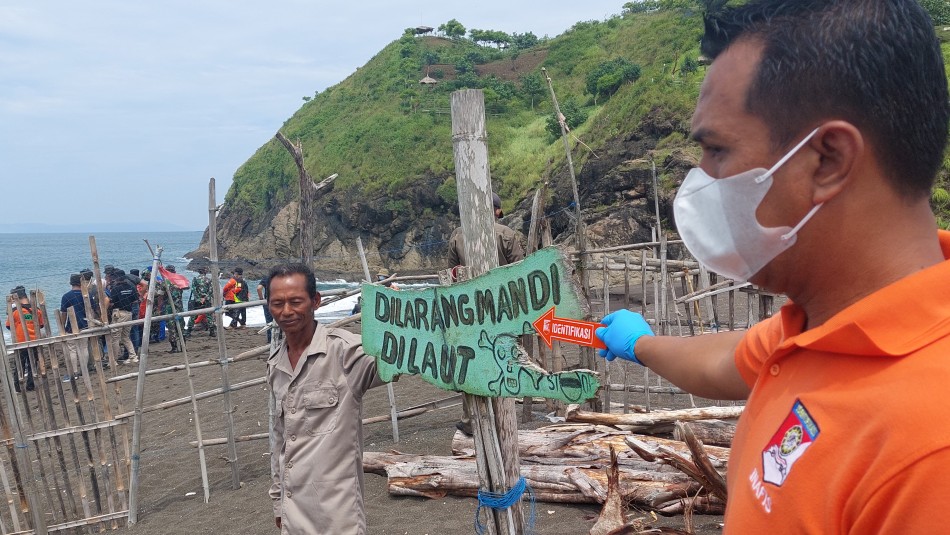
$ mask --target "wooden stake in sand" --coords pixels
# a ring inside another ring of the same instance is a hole
[[[179,344],[182,351],[192,406],[193,417],[195,426],[196,436],[198,443],[199,465],[201,473],[204,496],[205,503],[209,503],[210,493],[205,453],[203,444],[202,433],[199,415],[199,408],[195,393],[194,383],[189,360],[188,353],[181,327],[175,329]],[[172,313],[176,315],[180,312],[178,309],[174,299],[170,299],[172,294],[169,282],[166,277],[164,281],[167,296],[171,305]],[[173,318],[172,321],[178,321]]]
[[[399,438],[397,408],[395,400],[394,388],[392,382],[387,382],[386,386],[390,407],[391,422],[393,439],[394,443],[399,443]],[[373,283],[361,238],[357,236],[357,243],[360,259],[364,273],[365,279],[367,283]]]
[[[143,343],[139,355],[139,377],[136,384],[135,409],[133,419],[132,447],[129,504],[129,524],[137,523],[137,511],[141,441],[142,409],[144,397],[145,373],[147,368],[148,350],[147,340],[150,336],[151,317],[158,276],[158,268],[163,248],[158,246],[153,258],[148,288],[145,321],[143,328]]]
[[[221,369],[224,411],[226,422],[228,441],[228,463],[231,467],[232,481],[232,489],[236,490],[240,488],[240,478],[236,446],[234,438],[234,425],[228,368],[228,363],[221,306],[223,301],[222,290],[218,281],[218,258],[216,228],[216,212],[217,214],[215,187],[215,180],[212,176],[209,183],[209,257],[214,282],[213,302],[215,309],[214,318],[216,325],[216,331]]]
[[[569,139],[569,128],[562,113],[553,87],[553,83],[546,70],[542,67],[542,73],[547,83],[554,108],[560,126],[565,152],[567,166],[571,180],[574,203],[575,235],[575,242],[578,255],[576,268],[581,284],[582,295],[587,302],[587,310],[590,311],[590,277],[587,268],[587,258],[586,227],[581,209],[578,187],[573,162]],[[580,347],[581,367],[592,370],[598,370],[600,359],[594,359],[592,348]],[[589,400],[595,410],[600,410],[600,400],[596,397]],[[592,319],[589,312],[584,319],[588,320]]]

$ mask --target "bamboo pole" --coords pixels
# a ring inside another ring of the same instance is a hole
[[[651,249],[659,245],[659,241],[652,241],[650,242],[646,242],[622,245],[603,248],[589,249],[582,253],[578,251],[572,251],[568,254],[576,256],[582,254],[589,255],[623,251],[638,250]],[[667,244],[683,244],[682,240],[668,240]]]
[[[222,387],[203,392],[195,395],[195,400],[200,400],[227,393],[262,384],[266,382],[266,377],[262,377],[233,384],[229,386],[229,390],[226,390]],[[144,413],[156,411],[183,405],[190,403],[192,400],[191,396],[171,400],[148,406],[142,407],[139,412]],[[119,414],[115,416],[116,420],[124,419],[135,416],[137,412],[133,411]]]
[[[195,391],[193,377],[191,370],[188,352],[181,326],[180,325],[175,329],[182,352],[192,406],[193,418],[195,427],[196,437],[199,444],[198,450],[199,464],[205,503],[209,503],[210,497],[210,491],[205,452],[202,443],[202,433],[199,412],[199,407],[195,395]],[[173,315],[177,317],[178,313],[177,306],[174,299],[171,298],[172,292],[167,277],[164,281],[167,296],[171,305]],[[177,321],[176,318],[171,321]]]
[[[630,271],[629,258],[625,253],[624,258],[624,309],[630,310]],[[629,366],[623,366],[622,371],[624,389],[623,390],[623,414],[627,414],[629,411],[629,393],[626,389],[628,382],[628,378]]]
[[[67,435],[72,460],[76,467],[82,515],[76,507],[67,471],[65,465],[61,466],[64,473],[65,492],[70,495],[69,499],[76,515],[83,518],[92,516],[85,480],[81,469],[81,463],[74,435],[63,433]],[[58,401],[62,411],[65,425],[69,428],[74,427],[68,410],[63,384],[60,380],[58,361],[54,355],[50,362],[57,390]],[[95,461],[88,435],[84,434],[82,438],[84,442],[87,461],[87,466],[94,466]],[[78,333],[80,329],[74,308],[70,307],[67,311],[67,316],[73,331]],[[106,494],[111,512],[113,503],[111,493],[112,486],[106,473]],[[38,292],[41,297],[38,304],[45,318],[49,318],[42,292]],[[81,414],[78,393],[74,393],[73,399],[77,414]],[[63,317],[59,314],[56,316],[61,333],[64,331]],[[91,390],[88,377],[88,370],[84,370],[82,376],[87,385],[87,390]],[[76,391],[76,378],[74,373],[69,382],[70,386]],[[48,322],[43,332],[48,338],[52,334]],[[61,345],[59,346],[65,357],[67,354],[66,349]],[[93,468],[90,482],[94,481],[95,473]],[[101,449],[101,441],[97,440],[97,446]],[[54,424],[54,430],[59,431],[59,426]],[[68,372],[68,357],[66,357],[67,367]],[[84,340],[77,343],[88,343]],[[59,440],[58,432],[55,440]],[[103,465],[103,471],[108,469]],[[96,499],[102,499],[97,494]]]
[[[25,520],[29,518],[31,508],[26,487],[25,488],[24,478],[20,471],[20,461],[17,455],[19,451],[15,449],[18,443],[12,436],[12,429],[1,404],[0,406],[0,433],[7,451],[11,466],[14,478],[14,482],[16,489],[15,494],[18,499],[19,510],[24,516]],[[12,522],[16,531],[20,531],[19,517],[15,512],[17,507],[12,504],[14,495],[8,492],[8,500],[11,504],[11,510],[13,513]],[[28,452],[23,453],[28,456]],[[22,449],[26,449],[25,445]]]
[[[22,489],[20,503],[23,515],[32,514],[32,528],[37,535],[44,535],[48,533],[45,516],[39,505],[37,495],[37,482],[34,475],[21,422],[24,409],[14,396],[10,381],[3,381],[3,393],[6,406],[10,408],[10,418],[8,422],[4,413],[0,413],[0,427],[5,438],[10,438],[11,432],[15,440],[14,445],[8,448],[11,462],[22,468],[22,478],[19,468],[14,467],[14,473],[18,488]],[[0,366],[5,377],[11,377],[8,358],[0,358]],[[0,336],[0,357],[5,357],[7,353],[5,340]],[[25,478],[26,484],[22,484]]]
[[[99,428],[92,429],[99,456],[100,470],[108,477],[110,469],[114,472],[114,492],[119,501],[119,508],[123,510],[127,509],[127,497],[125,493],[125,486],[126,476],[123,470],[124,463],[120,462],[115,431],[111,426],[108,430],[112,457],[112,462],[109,461],[103,437]],[[96,386],[99,390],[103,402],[105,418],[110,421],[111,409],[104,377],[101,348],[97,339],[79,339],[76,343],[88,343],[92,349],[90,356],[96,370]],[[95,421],[99,421],[99,415],[94,394],[94,386],[88,375],[84,373],[83,378],[86,389],[86,400],[90,408],[92,417]],[[79,421],[81,425],[86,423],[78,388],[76,381],[70,381],[70,387],[72,391],[74,407]],[[83,281],[81,289],[83,296],[83,301],[87,311],[92,311],[86,283]],[[88,432],[81,434],[87,457],[92,457],[92,449]],[[110,512],[115,511],[115,503],[111,492],[107,501]],[[113,519],[111,529],[118,529],[118,523]],[[87,313],[87,318],[94,318],[93,314]],[[125,445],[128,452],[128,444],[126,440]],[[86,516],[93,516],[90,511]],[[127,428],[123,425],[123,433]],[[126,459],[130,458],[127,453]]]
[[[394,389],[392,382],[386,382],[388,398],[389,402],[393,441],[395,443],[399,443],[399,436],[397,410],[395,398]],[[358,251],[366,282],[371,284],[373,283],[361,237],[357,236],[357,241]]]
[[[487,145],[483,94],[481,90],[467,89],[453,92],[451,98],[453,142],[460,211],[466,257],[473,276],[484,273],[497,266],[497,250],[494,231],[494,217],[491,198],[492,193]],[[514,487],[520,476],[517,443],[517,425],[513,400],[466,395],[472,409],[480,487],[496,493],[504,493]],[[490,510],[487,532],[491,535],[512,535],[522,533],[525,527],[520,498],[514,505],[504,511]]]
[[[9,481],[3,459],[0,457],[0,482],[2,485],[11,516],[11,521],[15,531],[20,531],[19,521],[13,493],[9,483]],[[6,535],[7,531],[6,526],[1,517],[0,518],[0,532]]]
[[[142,408],[144,397],[145,377],[144,373],[147,369],[148,349],[148,341],[150,337],[152,309],[152,304],[155,296],[159,265],[163,248],[159,245],[153,256],[151,271],[148,288],[145,321],[143,329],[143,341],[139,356],[139,377],[136,384],[135,403],[135,409],[133,413],[133,424],[129,508],[129,523],[134,525],[137,521],[137,513],[141,444]]]
[[[529,255],[538,249],[539,235],[538,231],[540,222],[543,218],[544,202],[544,195],[548,184],[545,181],[540,189],[536,191],[532,202],[531,217],[528,234],[526,255]],[[543,360],[539,359],[539,354],[541,344],[538,344],[535,337],[531,336],[524,336],[522,338],[527,354],[531,355],[533,362],[540,363],[544,366]],[[522,422],[529,422],[533,417],[533,399],[530,395],[524,398],[522,410]]]
[[[590,276],[586,264],[587,260],[586,255],[587,251],[586,228],[583,218],[577,182],[569,139],[569,129],[561,112],[552,81],[545,68],[542,67],[542,74],[546,80],[556,115],[560,126],[566,158],[566,162],[571,180],[574,203],[575,235],[575,240],[577,255],[576,269],[580,279],[582,293],[587,305],[585,319],[591,320],[590,293]],[[581,366],[587,369],[596,370],[597,364],[594,358],[592,349],[587,347],[580,347]],[[595,410],[599,410],[599,399],[595,397],[590,400]]]
[[[70,481],[61,439],[58,436],[54,438],[64,482],[64,490],[70,503],[71,508],[74,514],[79,515],[80,511],[76,504],[75,497]],[[65,424],[71,427],[71,423],[58,367],[58,361],[54,352],[50,352],[51,356],[50,362],[53,373],[53,380],[56,386],[58,402],[63,414]],[[36,331],[48,336],[51,330],[49,324],[50,317],[46,309],[45,300],[42,296],[42,292],[34,292],[34,299],[41,313],[47,319],[45,328]],[[50,413],[49,418],[51,425],[48,429],[58,429],[55,413],[52,408],[53,402],[48,390],[46,390],[47,406]],[[86,490],[81,478],[81,472],[77,471],[80,475],[80,498],[83,503],[83,516],[88,516],[88,508]],[[79,328],[74,309],[71,306],[68,310],[70,324],[73,330],[78,332]],[[73,459],[78,469],[79,465],[78,452],[74,441],[69,439]],[[62,331],[62,325],[61,316],[57,316]],[[68,366],[68,356],[65,360]],[[74,376],[71,380],[75,380]]]
[[[32,350],[33,358],[32,369],[36,384],[36,400],[39,415],[43,426],[48,429],[56,428],[50,418],[51,414],[55,414],[52,408],[52,399],[47,374],[45,358],[45,351],[49,346]],[[54,465],[54,446],[49,439],[45,439],[46,458],[49,458],[52,486],[47,478],[42,450],[38,449],[38,463],[41,479],[46,483],[43,487],[50,505],[49,514],[55,523],[57,518],[66,514],[66,505],[60,490],[59,476]],[[43,332],[39,319],[40,314],[33,314],[34,332],[41,336]],[[36,290],[32,290],[30,294],[30,300],[33,311],[38,311]],[[58,457],[63,456],[61,465],[65,466],[65,460],[60,442],[57,449]],[[31,420],[30,425],[35,432],[35,426]],[[23,318],[23,313],[21,309],[19,317]],[[26,321],[23,321],[24,329],[26,329]],[[33,443],[39,448],[39,443]]]
[[[611,399],[610,392],[611,391],[610,384],[610,362],[605,359],[597,359],[598,363],[602,362],[604,371],[603,406],[603,410],[609,412]],[[602,273],[603,281],[603,316],[610,314],[610,274],[607,268],[607,262],[605,261]]]
[[[125,463],[120,462],[118,440],[114,428],[109,428],[110,437],[110,444],[114,460],[113,467],[115,472],[116,490],[120,509],[127,509],[129,497],[124,483],[129,480],[131,465],[131,453],[128,426],[122,425],[120,429],[122,436],[121,446],[125,456]],[[112,413],[112,407],[109,400],[104,371],[101,362],[103,357],[98,340],[90,340],[92,355],[95,360],[98,387],[102,397],[102,414],[105,419],[111,419]],[[104,324],[108,324],[109,320],[104,300],[104,288],[101,282],[97,244],[94,235],[89,235],[90,250],[95,276],[99,282],[97,291],[100,296],[99,306],[102,320]],[[114,374],[116,371],[117,363],[115,357],[114,341],[111,335],[105,335],[107,356]],[[116,407],[118,411],[124,411],[124,403],[120,384],[116,384],[113,390]],[[90,407],[94,419],[99,420],[98,411],[91,388],[87,393],[87,402]],[[84,305],[88,298],[87,294],[84,298]]]
[[[462,394],[456,395],[422,404],[404,409],[398,412],[398,418],[401,420],[421,415],[436,410],[453,407],[461,404]],[[236,441],[241,442],[265,439],[269,437],[269,433],[260,433],[256,434],[246,435],[236,437]],[[362,419],[362,425],[366,425],[385,422],[390,419],[390,415],[382,415]],[[226,444],[226,438],[205,439],[204,444],[206,446]],[[193,448],[198,446],[198,441],[191,441],[190,444]]]
[[[230,363],[239,362],[263,355],[268,353],[269,346],[265,345],[241,353],[226,360]],[[187,370],[185,364],[179,364],[160,368],[156,368],[146,371],[145,375],[147,376],[173,372]],[[216,360],[206,360],[190,364],[190,369],[198,368],[216,365],[220,365],[220,361]],[[122,375],[118,375],[108,379],[107,382],[112,382],[137,378],[138,374],[137,371]]]
[[[551,360],[549,369],[554,373],[562,372],[563,364],[561,349],[561,342],[557,340],[553,340],[551,349],[549,353]],[[547,247],[553,244],[553,240],[550,226],[546,220],[543,220],[543,227],[541,237],[542,247]],[[558,400],[550,400],[553,410],[560,414],[563,408],[563,403]]]
[[[34,380],[38,406],[42,407],[42,387],[45,386],[45,378],[37,377],[38,364],[35,350],[32,349],[28,351],[28,357],[30,361],[31,374]],[[42,451],[38,442],[32,442],[36,455],[40,481],[46,481],[46,474]],[[24,397],[26,409],[20,415],[25,415],[28,428],[32,433],[36,429],[28,400]],[[46,498],[49,514],[55,518],[55,509],[48,485],[42,485],[43,494]],[[23,314],[19,307],[19,302],[17,299],[14,303],[15,309],[20,318],[23,318]],[[25,334],[26,332],[26,326],[21,319],[21,324]],[[26,389],[20,389],[25,393]]]
[[[100,272],[100,265],[96,240],[95,236],[89,235],[89,241],[94,273],[97,283],[98,302],[100,310],[100,320],[107,330],[103,335],[106,349],[106,357],[110,364],[110,368],[114,374],[117,370],[116,350],[109,326],[110,320],[105,299],[105,291]],[[127,428],[123,427],[123,443],[127,467],[130,466],[131,460],[130,442]],[[122,391],[120,385],[115,385],[113,390],[114,400],[119,411],[124,411],[124,405]],[[97,351],[101,352],[101,345],[94,343],[90,345],[99,347]],[[103,375],[99,374],[100,380]]]
[[[240,477],[236,445],[234,441],[234,431],[233,408],[230,393],[231,392],[222,314],[221,308],[223,299],[221,287],[217,280],[218,268],[218,261],[216,216],[217,210],[216,205],[215,180],[212,176],[209,182],[209,258],[215,278],[213,297],[213,303],[215,307],[215,318],[219,357],[221,369],[224,412],[229,440],[228,449],[228,463],[231,468],[231,474],[232,490],[240,489]]]

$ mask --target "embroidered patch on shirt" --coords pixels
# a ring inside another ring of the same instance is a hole
[[[796,400],[790,412],[764,449],[762,453],[764,481],[780,486],[784,483],[793,466],[817,437],[820,431],[818,426],[800,400]]]

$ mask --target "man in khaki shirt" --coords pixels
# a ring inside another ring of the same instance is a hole
[[[361,408],[363,394],[370,388],[384,384],[377,374],[376,359],[363,353],[360,336],[341,329],[329,329],[315,322],[313,314],[320,304],[314,274],[304,265],[283,265],[271,270],[268,306],[285,337],[277,351],[268,359],[268,382],[276,402],[276,416],[271,434],[271,461],[272,485],[270,489],[276,524],[283,534],[306,534],[361,535],[366,533],[366,520],[363,505],[362,435]]]
[[[493,207],[496,220],[494,226],[495,232],[499,267],[523,260],[525,256],[525,251],[522,243],[525,241],[522,234],[496,221],[504,216],[501,205],[501,198],[493,192]],[[453,233],[450,239],[449,246],[448,267],[453,270],[452,275],[455,279],[455,267],[468,265],[465,256],[464,235],[460,226]],[[471,421],[471,410],[469,406],[467,397],[463,397],[463,415],[461,420],[456,424],[456,428],[467,436],[473,436],[473,431]]]
[[[496,219],[494,226],[496,238],[499,266],[507,265],[524,259],[525,253],[523,245],[524,239],[522,234],[496,221],[505,215],[501,207],[501,200],[499,196],[493,193],[493,206]],[[453,270],[456,266],[467,265],[464,249],[464,235],[460,226],[453,233],[450,238],[449,247],[448,267]]]

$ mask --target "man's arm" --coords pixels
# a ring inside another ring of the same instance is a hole
[[[742,378],[735,364],[735,351],[745,333],[738,331],[732,331],[685,338],[668,336],[651,337],[645,336],[640,338],[635,345],[636,356],[643,364],[675,385],[693,394],[712,399],[724,399],[741,400],[747,398],[751,390]]]
[[[608,347],[599,353],[609,360],[618,357],[645,365],[675,385],[693,394],[713,399],[747,399],[751,388],[744,381],[735,363],[736,350],[745,333],[736,331],[685,338],[668,336],[655,337],[651,329],[641,315],[627,310],[620,310],[605,317],[602,321],[604,327],[596,329],[596,334]]]
[[[264,295],[263,289],[264,291],[264,285],[262,284],[258,284],[257,287],[257,293],[258,297],[260,300],[264,299]]]

